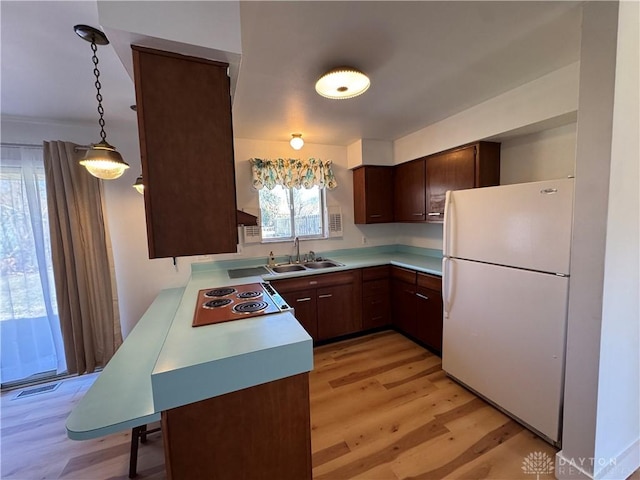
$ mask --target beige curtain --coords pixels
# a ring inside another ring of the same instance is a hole
[[[105,366],[121,342],[120,326],[114,311],[112,281],[108,255],[108,247],[102,205],[101,182],[78,164],[83,152],[76,152],[74,143],[55,141],[44,143],[44,158],[51,239],[52,256],[59,315],[69,373],[91,373],[98,366]]]

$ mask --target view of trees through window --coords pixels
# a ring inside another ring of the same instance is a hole
[[[0,291],[2,292],[0,304],[0,321],[16,318],[34,318],[46,316],[45,305],[42,299],[41,275],[36,252],[33,228],[34,222],[43,222],[42,232],[47,239],[43,244],[46,256],[50,258],[50,250],[48,222],[48,216],[46,212],[46,192],[43,167],[34,170],[38,210],[33,212],[26,208],[28,204],[20,167],[3,166],[0,178],[0,215],[2,219],[2,234],[0,238]],[[49,277],[50,285],[53,285],[53,273],[50,265],[45,271]],[[55,293],[51,292],[52,301],[55,309]],[[40,217],[35,219],[30,218],[34,213]]]
[[[41,146],[17,146],[1,145],[0,164],[0,342],[0,376],[3,386],[27,381],[31,378],[56,375],[67,370],[57,308],[51,251],[50,232],[48,218],[45,171],[43,163],[43,150]]]
[[[272,191],[264,188],[259,191],[259,199],[261,211],[261,226],[263,239],[292,239],[296,237],[319,237],[324,235],[324,208],[322,190],[317,186],[307,189],[288,188],[277,185]]]

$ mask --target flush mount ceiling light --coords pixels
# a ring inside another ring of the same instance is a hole
[[[295,150],[299,150],[303,147],[304,143],[304,141],[302,138],[302,134],[300,133],[293,133],[290,142],[291,147]]]
[[[105,123],[104,118],[104,109],[102,105],[102,94],[100,93],[101,85],[99,78],[98,59],[96,53],[97,49],[97,45],[106,45],[110,43],[104,33],[93,27],[85,25],[75,25],[74,30],[79,37],[91,43],[91,48],[93,53],[92,58],[94,66],[93,72],[95,77],[96,97],[98,104],[98,109],[101,140],[98,144],[93,144],[87,151],[84,157],[79,163],[85,167],[92,175],[98,178],[107,180],[119,178],[129,166],[115,148],[106,141],[106,134],[104,128]]]
[[[138,193],[143,194],[144,192],[144,185],[142,175],[138,176],[135,182],[132,186]]]
[[[351,67],[336,67],[323,75],[316,83],[315,87],[318,94],[324,97],[334,99],[346,99],[358,96],[365,92],[370,87],[370,80],[363,72]]]

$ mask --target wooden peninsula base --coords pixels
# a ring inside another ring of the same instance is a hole
[[[187,405],[162,412],[162,428],[164,440],[167,478],[171,480],[196,479],[256,479],[303,480],[312,478],[310,431],[310,413],[308,373],[303,373]]]

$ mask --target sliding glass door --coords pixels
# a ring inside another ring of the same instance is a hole
[[[67,370],[58,316],[52,267],[42,147],[34,147],[2,145],[0,161],[0,327],[0,380],[3,386],[30,381],[63,373]]]

